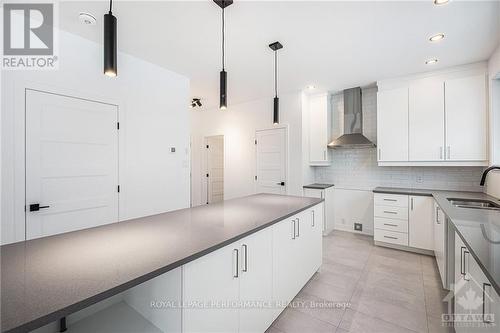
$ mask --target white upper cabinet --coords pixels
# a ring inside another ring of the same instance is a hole
[[[327,146],[329,138],[329,130],[330,124],[328,120],[328,94],[322,94],[320,95],[314,95],[309,97],[309,157],[310,165],[320,166],[329,164],[328,157],[328,150]]]
[[[378,156],[378,161],[408,161],[408,88],[399,88],[378,92],[377,99],[377,119],[378,129],[377,134]]]
[[[485,63],[480,63],[452,68],[436,72],[378,82],[377,126],[378,148],[378,161],[380,166],[488,166],[488,130],[487,67]]]
[[[442,161],[444,157],[444,81],[431,78],[412,82],[409,88],[409,119],[408,123],[409,141],[409,161]]]
[[[482,161],[487,160],[487,131],[486,78],[484,74],[474,76],[445,80],[446,130],[446,159],[452,161]]]

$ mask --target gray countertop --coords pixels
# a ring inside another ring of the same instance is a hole
[[[39,327],[117,294],[251,234],[319,203],[322,199],[266,194],[260,194],[209,205],[205,205],[68,233],[1,246],[1,332],[25,332]]]
[[[316,189],[324,189],[329,188],[335,185],[331,184],[319,183],[312,183],[314,184],[304,185],[303,188]]]
[[[455,207],[449,202],[448,198],[484,199],[499,203],[498,199],[480,192],[471,192],[449,191],[396,188],[377,187],[372,191],[376,193],[383,193],[413,195],[425,195],[432,196],[448,218],[453,227],[469,249],[473,257],[478,263],[498,294],[500,294],[500,211],[472,209]]]

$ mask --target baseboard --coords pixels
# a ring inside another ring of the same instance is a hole
[[[430,250],[420,249],[412,247],[399,245],[388,243],[378,241],[374,241],[375,246],[379,246],[400,250],[415,253],[432,256],[435,256],[434,251]]]

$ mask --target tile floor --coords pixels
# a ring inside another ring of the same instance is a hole
[[[446,328],[441,325],[441,314],[447,311],[447,304],[441,301],[447,292],[441,288],[441,284],[434,257],[421,255],[375,246],[371,237],[350,233],[336,231],[324,238],[323,249],[323,264],[320,272],[315,274],[305,287],[299,293],[292,304],[276,320],[266,333],[311,333],[330,332],[335,333],[358,332],[383,333],[402,332],[453,332],[453,328]],[[350,303],[350,307],[343,308],[310,306],[320,304],[346,304]]]

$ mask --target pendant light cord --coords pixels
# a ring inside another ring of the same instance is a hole
[[[111,15],[112,11],[112,0],[110,0],[110,5],[109,12]]]
[[[277,58],[277,49],[275,52],[275,97],[278,97],[277,90],[277,65],[278,67]]]
[[[225,68],[225,10],[223,6],[222,11],[222,69],[224,72]]]

